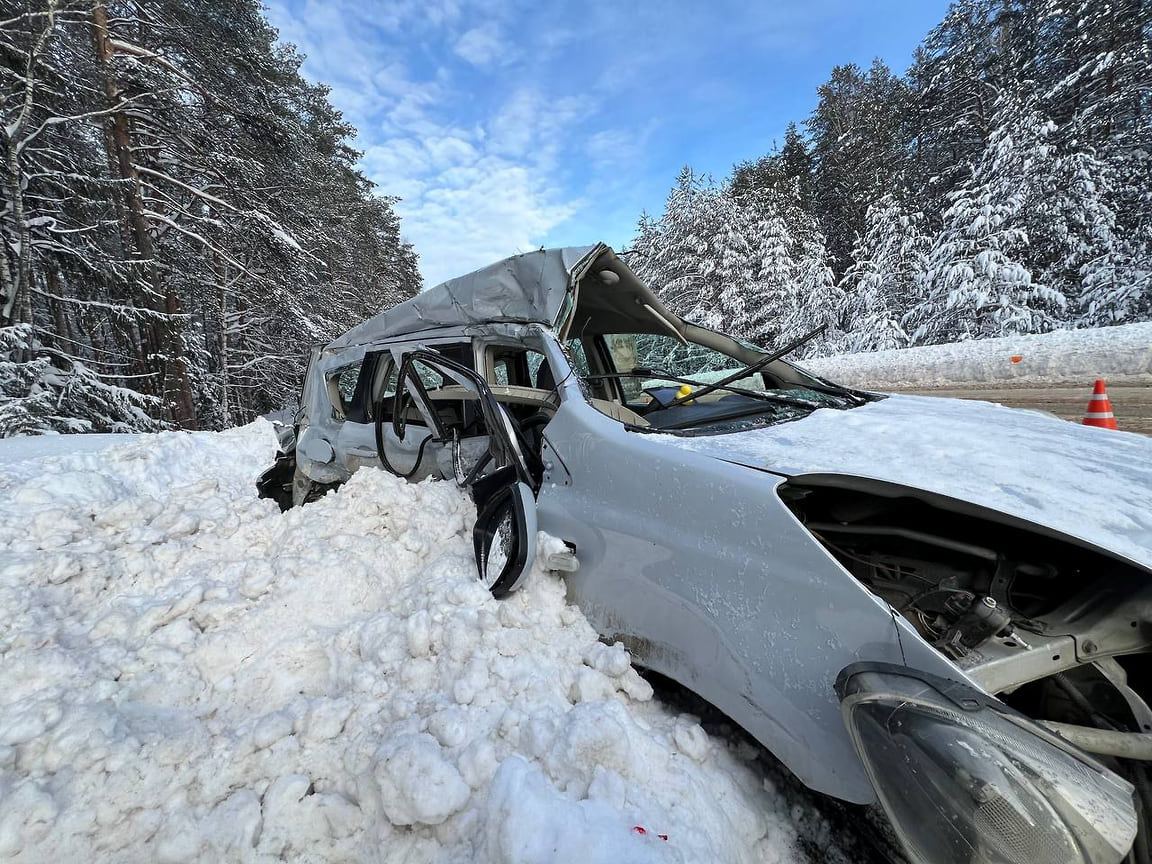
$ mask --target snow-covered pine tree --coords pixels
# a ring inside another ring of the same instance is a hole
[[[805,335],[819,326],[827,327],[821,335],[798,350],[796,357],[826,356],[843,352],[845,348],[845,335],[843,329],[844,293],[837,283],[832,266],[831,256],[821,233],[814,232],[801,237],[796,258],[796,302],[785,321],[783,330],[776,343],[782,344]]]
[[[1027,262],[1033,257],[1028,229],[1030,215],[1050,187],[1057,168],[1056,148],[1050,141],[1053,125],[1006,94],[999,101],[988,148],[971,178],[951,198],[951,205],[944,215],[944,227],[929,254],[927,270],[921,276],[921,301],[904,317],[915,344],[962,340],[1018,333],[1046,332],[1059,326],[1068,302],[1060,286],[1049,286],[1035,280]]]
[[[806,141],[795,123],[789,123],[785,132],[783,145],[762,157],[737,164],[734,168],[730,184],[732,192],[741,205],[746,205],[751,201],[777,196],[790,200],[806,212],[811,212],[813,195],[812,158]]]
[[[914,303],[917,276],[924,270],[928,239],[920,231],[921,214],[908,214],[896,194],[887,194],[868,208],[866,230],[853,251],[854,262],[840,283],[845,295],[845,351],[852,352],[885,350],[906,347],[908,336],[900,321],[904,311]]]
[[[714,210],[709,221],[712,231],[709,240],[709,248],[715,259],[713,274],[716,283],[715,303],[725,327],[734,335],[748,339],[755,335],[753,319],[762,301],[758,281],[759,274],[753,262],[755,236],[748,214],[739,206],[728,190],[719,189],[711,203]]]
[[[798,304],[796,277],[796,265],[792,255],[793,239],[789,231],[784,212],[777,199],[773,196],[760,199],[755,205],[747,207],[753,220],[756,244],[753,265],[755,269],[756,295],[746,328],[747,338],[756,344],[767,345],[776,344],[790,313]]]
[[[361,318],[414,293],[419,285],[414,252],[402,241],[391,199],[378,196],[356,167],[357,154],[345,142],[354,133],[327,101],[326,90],[302,80],[295,51],[278,45],[255,0],[30,0],[22,10],[0,19],[0,145],[5,155],[4,207],[0,212],[0,323],[31,322],[38,343],[97,371],[107,382],[166,397],[159,413],[185,425],[242,422],[295,396],[306,344],[325,341]]]
[[[1049,217],[1049,225],[1058,230],[1056,253],[1049,267],[1049,279],[1060,278],[1074,287],[1075,306],[1071,320],[1077,326],[1103,326],[1152,318],[1152,223],[1135,226],[1135,230],[1124,231],[1112,207],[1123,202],[1113,186],[1123,174],[1088,151],[1068,154],[1062,158],[1052,194],[1037,218]]]
[[[687,318],[708,327],[729,327],[742,334],[746,331],[753,306],[749,299],[755,292],[756,271],[752,264],[754,235],[747,215],[728,191],[685,166],[667,200],[664,212],[658,221],[644,216],[638,228],[637,242],[633,244],[636,271],[670,308]]]
[[[158,408],[158,399],[107,382],[85,364],[38,342],[30,323],[0,328],[0,438],[24,434],[84,432],[125,432],[158,431],[165,425],[151,416]]]
[[[1076,322],[1084,327],[1152,318],[1152,143],[1148,96],[1152,89],[1152,6],[1139,0],[1036,0],[1044,36],[1037,66],[1046,85],[1039,94],[1042,106],[1059,125],[1056,136],[1066,156],[1058,188],[1066,220],[1076,233],[1061,259],[1069,282],[1080,282]]]
[[[834,68],[829,81],[818,88],[819,102],[805,124],[812,141],[814,205],[836,273],[841,273],[849,266],[855,238],[864,231],[865,214],[869,205],[891,189],[905,162],[907,151],[906,105],[908,98],[907,85],[877,58],[866,73],[851,63]]]
[[[666,200],[664,210],[659,219],[642,225],[645,244],[636,266],[638,273],[670,309],[686,317],[695,317],[707,313],[708,293],[705,271],[709,266],[706,256],[707,246],[699,234],[704,233],[706,205],[709,185],[687,165],[682,168]]]
[[[981,159],[992,129],[996,95],[1013,90],[1024,59],[1015,54],[1013,42],[1001,27],[1001,16],[1018,6],[1015,0],[954,0],[941,22],[931,30],[917,51],[907,77],[911,88],[910,109],[907,114],[912,143],[907,173],[910,188],[918,195],[912,206],[927,215],[930,230],[938,230],[943,214],[951,203],[948,196],[966,182]]]
[[[779,345],[826,323],[829,331],[804,349],[807,354],[832,352],[842,347],[843,292],[837,287],[824,238],[813,217],[798,205],[797,182],[752,190],[740,201],[730,185],[720,187],[686,168],[681,172],[659,220],[642,215],[629,261],[635,270],[674,312],[705,326],[714,327],[763,345]]]

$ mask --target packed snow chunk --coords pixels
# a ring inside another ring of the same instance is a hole
[[[463,808],[472,792],[455,767],[445,760],[440,746],[432,736],[423,734],[403,736],[385,745],[378,753],[375,774],[380,786],[381,801],[385,813],[393,824],[406,826],[418,823],[437,825]]]
[[[14,792],[9,793],[0,786],[0,791],[4,791],[3,799],[4,811],[0,816],[0,856],[14,856],[30,844],[35,844],[44,839],[53,828],[58,812],[56,803],[51,795],[35,783],[27,782],[17,787]]]
[[[686,860],[675,847],[660,845],[660,840],[635,831],[624,814],[600,800],[571,801],[558,793],[538,770],[519,757],[512,757],[504,762],[493,781],[488,807],[489,829],[487,851],[490,861],[496,864],[613,864],[617,862],[673,862]]]
[[[240,858],[257,844],[262,826],[261,804],[257,795],[250,789],[241,789],[214,807],[206,819],[204,835],[209,847],[217,857]]]
[[[578,670],[570,692],[573,703],[586,702],[595,702],[610,698],[615,692],[615,685],[613,681],[602,673],[594,669],[586,668]]]
[[[678,719],[673,735],[677,748],[685,755],[697,762],[703,762],[708,752],[708,741],[707,734],[694,718],[686,716]]]
[[[612,678],[619,678],[631,669],[631,658],[621,642],[617,642],[610,646],[598,642],[593,644],[584,652],[583,659],[586,665]]]
[[[590,646],[583,654],[584,663],[608,680],[609,693],[617,689],[636,701],[646,701],[653,696],[652,686],[640,676],[631,665],[631,656],[621,642],[616,642],[611,646],[598,642]],[[581,691],[579,701],[591,701],[582,683],[590,685],[593,690],[600,686],[600,679],[589,675],[587,670],[582,670],[577,682]]]
[[[341,699],[339,700],[320,700],[310,705],[304,714],[300,726],[300,734],[308,744],[318,744],[333,739],[343,731],[353,708],[350,701]]]
[[[643,782],[647,779],[649,766],[639,759],[635,759],[628,727],[633,725],[623,708],[616,703],[582,703],[566,714],[564,724],[557,734],[554,745],[545,760],[550,774],[569,789],[585,793],[598,768],[612,770],[623,776]]]
[[[253,743],[256,749],[265,749],[291,734],[293,730],[293,718],[285,712],[279,711],[265,716],[258,721],[253,731]]]

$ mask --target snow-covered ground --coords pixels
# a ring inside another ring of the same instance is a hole
[[[136,435],[127,434],[105,433],[74,434],[63,437],[56,433],[49,432],[45,434],[16,436],[0,439],[0,465],[67,453],[91,452],[102,450],[116,443],[124,443],[136,439]]]
[[[1152,323],[1138,323],[1105,328],[1055,331],[1050,333],[964,342],[806,360],[799,364],[815,373],[848,386],[881,389],[928,389],[980,384],[985,386],[1024,387],[1091,384],[1096,378],[1105,378],[1111,384],[1152,385]]]
[[[844,847],[810,805],[751,764],[755,749],[712,737],[694,719],[663,706],[632,668],[625,650],[601,644],[555,576],[536,570],[524,590],[498,603],[476,581],[471,549],[472,504],[452,484],[409,485],[380,471],[361,471],[337,493],[286,515],[254,495],[252,480],[274,453],[271,426],[263,422],[223,433],[166,434],[102,441],[103,449],[70,451],[75,437],[42,439],[22,452],[0,440],[0,859],[8,861],[206,861],[779,862],[808,860],[803,849],[816,849],[820,860],[847,860]]]

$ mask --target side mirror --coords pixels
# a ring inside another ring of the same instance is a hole
[[[487,500],[479,513],[474,531],[474,545],[480,578],[496,598],[504,596],[517,588],[530,569],[535,558],[537,530],[535,504],[530,488],[522,481],[503,486]]]

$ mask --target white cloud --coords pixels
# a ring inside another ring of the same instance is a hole
[[[384,189],[403,196],[397,207],[405,235],[417,247],[426,284],[431,285],[513,253],[535,248],[547,232],[576,212],[582,202],[565,195],[556,180],[558,143],[563,137],[566,122],[582,114],[572,103],[554,115],[527,108],[543,101],[537,96],[517,92],[491,122],[467,133],[441,126],[432,134],[397,136],[366,150],[364,160],[370,177]],[[426,116],[424,122],[435,126]]]
[[[364,152],[363,167],[382,193],[402,198],[396,207],[404,237],[415,245],[425,283],[429,286],[514,253],[537,248],[547,235],[586,206],[570,175],[603,163],[603,155],[624,145],[626,132],[603,133],[588,151],[584,129],[600,107],[592,96],[549,92],[542,82],[526,87],[520,65],[514,75],[502,70],[517,59],[497,22],[494,9],[461,11],[455,0],[436,0],[434,7],[422,6],[419,0],[380,0],[368,4],[351,0],[270,0],[269,15],[286,40],[296,42],[307,56],[304,73],[331,86],[333,102],[359,130],[357,143]],[[484,90],[477,90],[476,73],[451,62],[452,52],[486,72]],[[467,30],[467,19],[484,22]],[[414,14],[419,9],[431,9],[431,15]]]
[[[584,150],[591,161],[597,168],[607,171],[635,170],[642,158],[656,125],[651,123],[642,129],[624,128],[616,128],[604,129],[589,136],[584,144]]]
[[[551,98],[534,88],[525,87],[515,90],[488,124],[488,146],[494,151],[513,158],[530,159],[538,163],[551,162],[561,148],[570,142],[574,127],[593,113],[596,106],[592,97],[573,97]]]
[[[494,22],[487,22],[465,32],[457,41],[454,48],[456,54],[475,66],[484,68],[509,62],[511,58],[511,47],[505,43],[501,36],[499,26]]]
[[[405,232],[415,243],[421,254],[422,270],[429,286],[512,254],[535,248],[547,231],[569,217],[577,208],[578,202],[565,201],[559,190],[547,186],[540,176],[528,168],[497,157],[486,156],[467,166],[460,166],[442,175],[440,183],[428,190],[413,208],[401,207]]]

